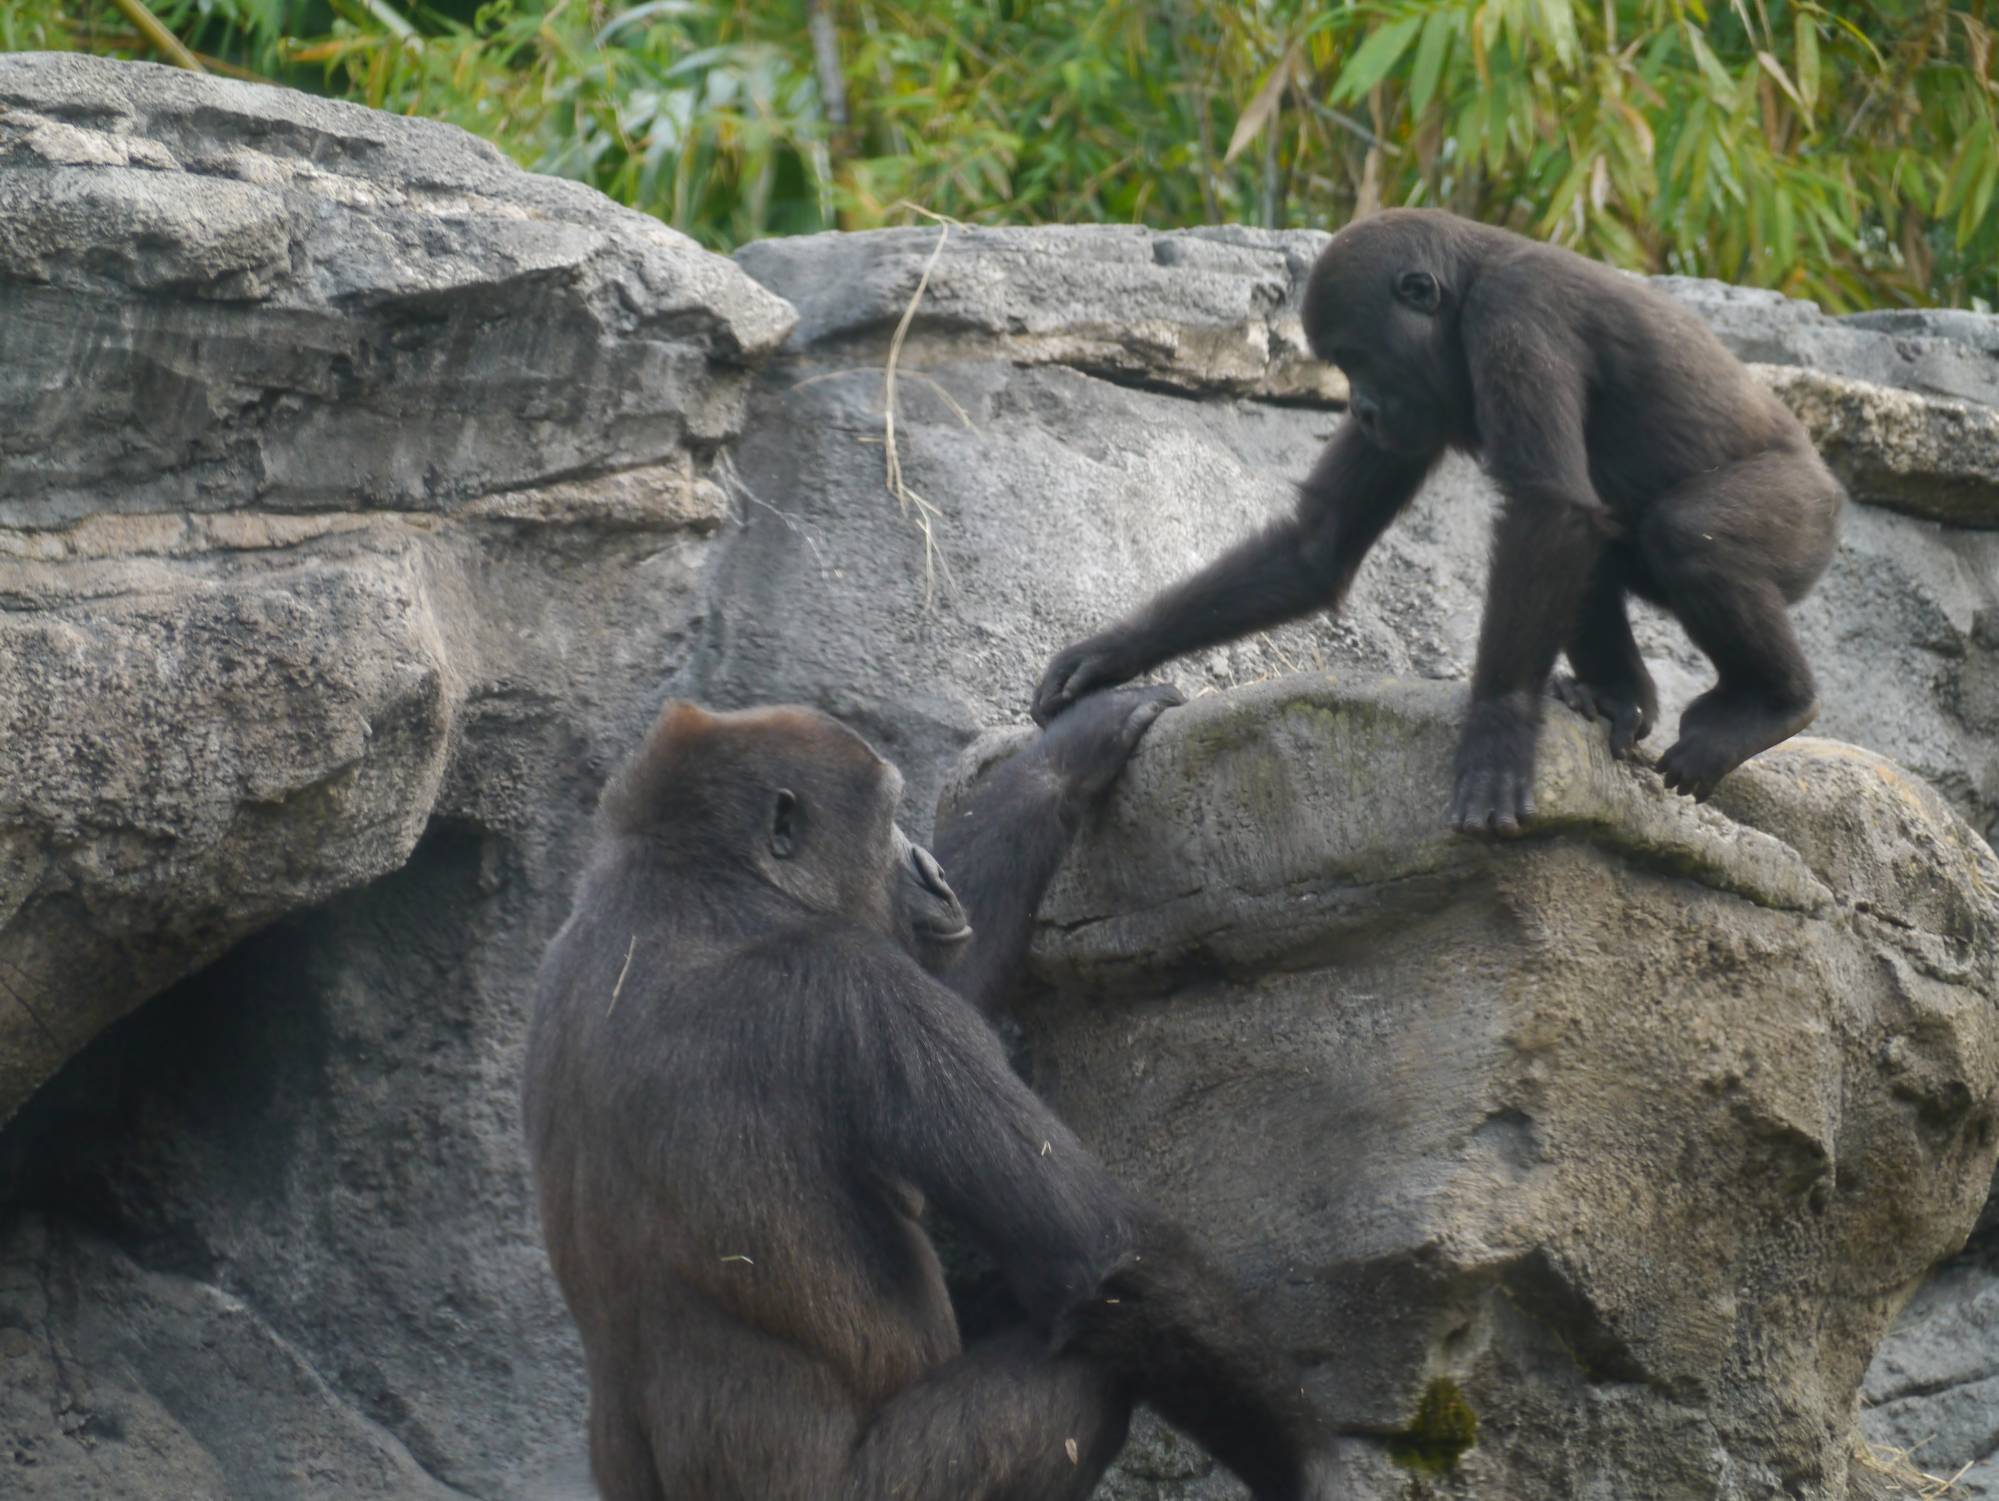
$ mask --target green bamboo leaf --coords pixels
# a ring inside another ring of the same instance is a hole
[[[1771,76],[1802,112],[1806,108],[1805,101],[1786,73],[1778,59],[1769,51],[1757,50],[1756,60],[1763,70]]]
[[[1640,244],[1627,226],[1610,216],[1603,216],[1594,221],[1595,231],[1611,249],[1615,257],[1629,265],[1638,266],[1646,265],[1648,258]]]
[[[1510,115],[1509,82],[1505,75],[1495,77],[1486,95],[1488,122],[1485,134],[1486,162],[1487,170],[1496,176],[1503,171],[1509,132]]]
[[[1475,13],[1468,29],[1471,37],[1476,71],[1482,85],[1490,82],[1491,55],[1498,39],[1502,16],[1498,0],[1485,0]]]
[[[1412,110],[1419,115],[1425,110],[1434,94],[1455,28],[1455,18],[1449,10],[1440,8],[1430,14],[1424,23],[1410,82],[1410,101]]]
[[[1278,110],[1285,90],[1294,76],[1298,60],[1299,46],[1294,43],[1270,70],[1257,92],[1239,118],[1223,158],[1223,165],[1230,165],[1255,138]]]
[[[1369,35],[1343,69],[1332,90],[1331,99],[1336,103],[1358,99],[1383,80],[1394,67],[1414,39],[1423,22],[1422,16],[1411,16],[1377,28]]]
[[[1738,205],[1746,206],[1750,202],[1736,173],[1733,161],[1721,138],[1717,135],[1709,138],[1705,155],[1717,181]]]
[[[1705,106],[1696,104],[1683,122],[1667,173],[1669,179],[1678,182],[1686,179],[1689,169],[1697,160],[1696,155],[1705,126]]]
[[[1904,201],[1926,217],[1933,211],[1929,198],[1929,187],[1923,180],[1923,173],[1912,165],[1909,152],[1903,151],[1895,155],[1885,176],[1875,178],[1877,208],[1884,222],[1893,224]]]
[[[1975,133],[1964,137],[1941,189],[1936,196],[1931,212],[1939,219],[1961,206],[1982,167],[1981,150],[1984,138]]]
[[[1546,35],[1558,59],[1565,68],[1573,66],[1579,50],[1577,33],[1571,0],[1539,0]]]
[[[1449,136],[1462,160],[1475,160],[1482,151],[1485,108],[1485,94],[1481,91],[1474,94],[1471,101],[1458,113]]]
[[[1991,206],[1996,188],[1999,188],[1999,150],[1994,150],[1990,131],[1985,135],[1986,145],[1984,165],[1976,187],[1968,196],[1959,217],[1956,235],[1957,247],[1962,250],[1979,231]]]
[[[1828,14],[1828,18],[1862,44],[1871,56],[1877,69],[1885,70],[1887,66],[1886,61],[1871,39],[1852,21],[1844,16]]]
[[[1820,85],[1820,59],[1817,21],[1808,14],[1799,12],[1795,27],[1797,82],[1808,113],[1816,107]]]
[[[1567,217],[1588,176],[1588,165],[1586,161],[1577,161],[1570,168],[1549,200],[1548,206],[1539,223],[1537,231],[1541,238],[1550,238]]]
[[[1718,94],[1733,97],[1736,83],[1709,47],[1698,29],[1687,26],[1686,33],[1698,67],[1712,90]]]

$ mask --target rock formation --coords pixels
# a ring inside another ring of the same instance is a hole
[[[1836,742],[1801,738],[1753,761],[1704,808],[1663,796],[1652,773],[1612,762],[1601,730],[1561,715],[1543,730],[1539,837],[1499,847],[1451,837],[1436,816],[1465,702],[1460,689],[1339,671],[1296,675],[1199,701],[1163,720],[1046,904],[1035,966],[1046,987],[1024,1018],[1036,1084],[1123,1172],[1208,1233],[1260,1289],[1273,1326],[1295,1333],[1343,1426],[1352,1496],[1494,1497],[1867,1496],[1873,1475],[1848,1485],[1855,1389],[1906,1288],[1963,1241],[1999,1143],[1999,859],[1929,789],[1879,757]]]
[[[1338,377],[1305,359],[1295,307],[1319,235],[1238,230],[897,231],[751,245],[732,263],[579,187],[526,175],[460,132],[275,90],[73,57],[0,56],[0,1120],[0,1469],[23,1498],[579,1496],[582,1383],[527,1207],[514,1106],[526,979],[563,910],[595,791],[664,696],[818,703],[871,735],[909,773],[914,826],[980,732],[1015,723],[1045,656],[1277,508],[1336,418]],[[1824,736],[1763,758],[1703,812],[1669,800],[1561,712],[1550,717],[1549,826],[1505,851],[1444,839],[1430,815],[1476,624],[1490,491],[1455,463],[1369,561],[1348,612],[1190,659],[1174,673],[1201,701],[1167,718],[1047,913],[1026,1031],[1037,1076],[1097,1144],[1224,1245],[1321,1368],[1348,1428],[1354,1495],[1874,1495],[1874,1472],[1848,1466],[1853,1396],[1874,1341],[1919,1277],[1970,1230],[1991,1171],[1998,995],[1988,837],[1999,819],[1999,332],[1971,314],[1834,318],[1763,294],[1674,282],[1804,412],[1856,494],[1840,558],[1799,619],[1825,692]],[[1872,1434],[1947,1472],[1999,1443],[1976,1416],[1995,1275],[1978,1244],[1920,1294],[1866,1381]],[[1196,1455],[1155,1434],[1105,1488],[1128,1501],[1223,1495]],[[1639,625],[1671,719],[1706,671],[1668,621]],[[891,333],[913,301],[891,440],[882,405]]]
[[[566,903],[580,835],[603,775],[650,718],[704,629],[706,572],[736,516],[713,468],[744,424],[752,377],[796,316],[725,260],[581,187],[528,175],[460,131],[288,93],[73,57],[0,56],[0,746],[0,1120],[119,1015],[219,958],[53,1081],[0,1149],[0,1329],[27,1336],[34,1357],[0,1361],[0,1463],[23,1498],[531,1496],[580,1442],[581,1373],[528,1213],[515,1102],[524,986]]]

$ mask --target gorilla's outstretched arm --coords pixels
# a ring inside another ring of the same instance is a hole
[[[1147,729],[1167,709],[1183,701],[1175,689],[1159,685],[1097,695],[1007,759],[986,770],[952,814],[940,820],[932,845],[972,927],[972,938],[955,952],[918,944],[920,960],[955,990],[989,1016],[1021,976],[1035,914],[1085,815],[1116,779]]]
[[[1358,427],[1348,423],[1337,432],[1301,487],[1296,512],[1244,541],[1192,577],[1164,591],[1121,622],[1060,652],[1050,663],[1036,691],[1031,712],[1038,723],[1048,724],[1090,691],[1121,683],[1187,652],[1231,641],[1320,609],[1337,609],[1367,553],[1417,492],[1442,450],[1424,454],[1389,453],[1367,440]]]

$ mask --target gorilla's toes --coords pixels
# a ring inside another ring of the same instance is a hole
[[[1666,788],[1704,803],[1723,777],[1741,760],[1709,737],[1692,735],[1682,737],[1661,756],[1658,767]]]

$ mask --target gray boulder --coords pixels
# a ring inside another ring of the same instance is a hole
[[[0,524],[42,526],[117,512],[264,510],[450,511],[464,501],[612,468],[660,467],[662,488],[698,484],[691,463],[731,435],[739,418],[745,366],[789,331],[790,310],[653,218],[617,208],[584,186],[520,172],[494,148],[456,129],[284,91],[214,81],[165,67],[123,66],[112,83],[102,63],[82,56],[0,56],[0,299]]]
[[[1741,1498],[1869,1494],[1871,1470],[1850,1485],[1857,1390],[1906,1288],[1964,1240],[1999,1152],[1999,858],[1925,786],[1877,756],[1831,741],[1796,739],[1733,775],[1708,809],[1669,796],[1648,771],[1611,761],[1601,731],[1564,712],[1542,733],[1538,836],[1502,846],[1450,837],[1436,819],[1464,701],[1458,689],[1329,671],[1201,699],[1162,718],[1051,894],[1039,924],[1034,969],[1044,988],[1024,1017],[1036,1085],[1121,1172],[1205,1232],[1249,1280],[1339,1418],[1350,1496]],[[1142,1495],[1207,1495],[1196,1467]],[[1961,1335],[1960,1364],[1985,1354]]]
[[[708,463],[742,421],[749,364],[789,332],[791,310],[688,240],[583,188],[524,173],[463,132],[296,94],[69,56],[0,56],[0,588],[11,607],[0,619],[0,972],[19,996],[1,1027],[0,1121],[70,1052],[122,1012],[271,919],[402,867],[437,806],[468,701],[484,690],[461,612],[435,603],[439,583],[476,597],[481,579],[441,580],[467,537],[566,529],[711,534],[727,515]]]
[[[1808,367],[1851,380],[1919,392],[1946,399],[1999,405],[1999,316],[1961,311],[1884,310],[1839,318],[1826,316],[1814,302],[1788,298],[1779,292],[1735,286],[1702,278],[1658,277],[1653,283],[1699,312],[1738,356],[1748,362]]]
[[[204,1282],[140,1267],[102,1239],[65,1222],[29,1215],[11,1219],[0,1238],[0,1432],[7,1440],[11,1495],[95,1501],[140,1496],[191,1498],[253,1496],[308,1501],[449,1501],[456,1493],[430,1477],[394,1439],[353,1411],[306,1359],[239,1300]],[[126,1454],[145,1456],[141,1463],[120,1463]]]
[[[1857,500],[1960,526],[1988,528],[1999,526],[1999,409],[1967,401],[1954,401],[1852,380],[1808,368],[1765,366],[1758,371],[1804,423],[1817,447]]]
[[[31,1336],[0,1361],[0,1461],[23,1499],[540,1496],[571,1486],[584,1418],[578,1356],[529,1212],[515,1107],[526,982],[561,915],[595,789],[652,715],[702,623],[702,573],[735,519],[713,466],[743,423],[753,365],[785,337],[795,315],[725,260],[585,189],[525,174],[464,133],[287,92],[83,58],[0,56],[0,719],[0,1121],[35,1099],[0,1143],[0,1327]],[[198,970],[124,1027],[108,1024]]]
[[[1914,1297],[1883,1344],[1865,1381],[1863,1427],[1878,1449],[1923,1472],[1955,1480],[1958,1494],[1971,1499],[1999,1497],[1999,1239],[1987,1226],[1964,1253],[1942,1268]]]

